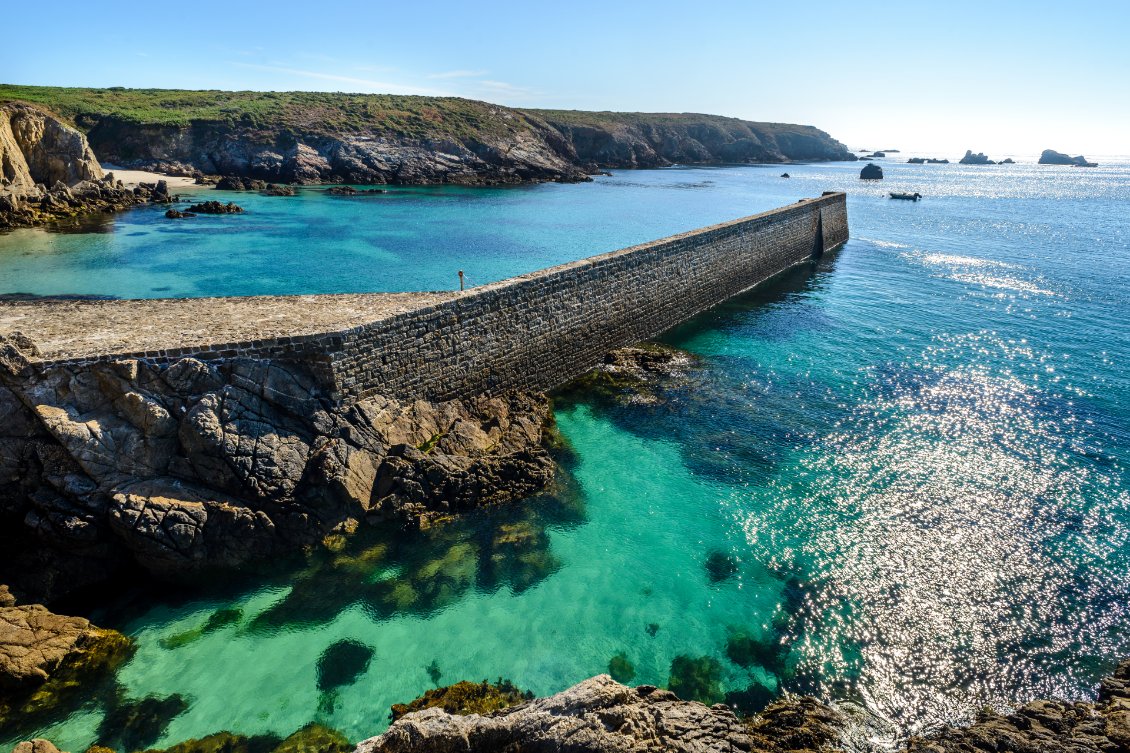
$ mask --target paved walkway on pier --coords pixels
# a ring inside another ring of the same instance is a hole
[[[358,294],[131,300],[78,300],[44,299],[0,302],[0,335],[20,331],[37,344],[40,359],[49,360],[93,357],[107,354],[180,349],[285,337],[295,337],[340,331],[449,300],[460,295],[455,292],[427,293]]]

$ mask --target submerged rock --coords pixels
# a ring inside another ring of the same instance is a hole
[[[722,666],[718,660],[710,656],[694,657],[680,655],[675,657],[671,664],[668,688],[680,698],[699,701],[708,704],[715,704],[723,701],[724,695],[721,688]]]
[[[149,747],[160,738],[172,720],[188,709],[188,701],[178,693],[167,697],[148,696],[134,700],[117,699],[103,718],[98,730],[98,744],[114,750],[139,751]],[[120,687],[118,693],[122,694]]]
[[[635,667],[625,654],[621,652],[613,656],[609,662],[609,675],[618,682],[623,683],[627,683],[634,679],[636,672]]]
[[[407,714],[428,709],[439,709],[448,714],[458,715],[487,714],[525,703],[533,698],[532,694],[522,691],[507,680],[499,678],[494,684],[484,680],[480,683],[462,681],[449,686],[428,690],[420,697],[406,704],[396,704],[392,706],[390,716],[394,722]]]
[[[373,648],[355,640],[342,640],[331,645],[320,656],[317,663],[317,686],[320,691],[328,691],[351,684],[367,670],[375,652]]]
[[[722,583],[737,574],[739,569],[737,561],[732,556],[720,551],[712,551],[705,560],[704,565],[709,581],[713,584]]]

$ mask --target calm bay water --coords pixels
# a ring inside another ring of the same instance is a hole
[[[862,185],[855,165],[673,169],[619,173],[591,184],[510,189],[423,189],[341,200],[309,189],[294,199],[237,195],[247,215],[170,223],[155,208],[126,213],[98,234],[11,233],[0,237],[0,292],[105,294],[133,296],[332,292],[452,287],[456,268],[477,284],[840,189],[848,190],[852,239],[842,250],[669,332],[663,339],[700,356],[699,364],[656,405],[605,405],[577,395],[558,400],[558,423],[571,445],[558,493],[403,540],[366,532],[340,553],[325,553],[267,580],[206,588],[175,599],[139,593],[93,616],[136,637],[139,653],[118,674],[117,702],[180,695],[178,710],[154,745],[218,731],[286,734],[314,719],[359,739],[384,729],[390,704],[413,698],[437,682],[502,677],[543,695],[601,671],[619,654],[634,667],[632,682],[666,685],[676,656],[695,657],[709,693],[749,709],[783,688],[857,700],[905,732],[969,721],[980,707],[1049,695],[1083,698],[1130,648],[1130,428],[1126,280],[1130,278],[1130,163],[1092,169],[886,165],[883,184]],[[94,742],[112,694],[102,693],[79,712],[36,731],[72,751]],[[348,639],[373,648],[373,658],[357,677],[319,685],[318,661],[328,647]],[[889,190],[920,191],[921,203],[889,201]]]

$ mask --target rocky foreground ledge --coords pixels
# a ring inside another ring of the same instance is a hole
[[[640,753],[655,751],[698,753],[741,750],[750,753],[848,753],[888,749],[874,733],[878,726],[856,707],[824,704],[808,696],[775,701],[760,714],[743,720],[725,705],[707,706],[697,702],[680,700],[672,692],[649,686],[629,688],[601,674],[558,694],[486,715],[461,715],[436,707],[403,716],[382,735],[360,742],[355,753]],[[1020,753],[1113,753],[1130,750],[1130,661],[1126,661],[1102,684],[1095,703],[1036,700],[1005,716],[986,710],[971,727],[946,729],[928,738],[912,738],[901,748],[909,753],[987,753],[1001,751]]]
[[[347,534],[363,523],[422,527],[475,507],[521,499],[539,491],[553,479],[555,465],[546,448],[550,404],[544,395],[518,392],[437,403],[396,401],[378,396],[343,406],[326,394],[309,368],[301,363],[238,358],[211,364],[189,357],[160,366],[133,359],[84,365],[36,367],[36,345],[17,333],[0,336],[0,547],[0,578],[25,600],[49,601],[119,573],[143,570],[165,578],[238,567],[316,544],[327,537]]]

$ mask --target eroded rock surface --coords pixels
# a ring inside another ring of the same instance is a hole
[[[52,709],[73,691],[97,676],[114,668],[127,658],[132,648],[129,640],[115,631],[98,628],[83,618],[58,615],[38,604],[18,605],[5,586],[0,586],[0,726]]]
[[[0,576],[36,599],[55,597],[133,562],[162,577],[234,566],[316,543],[327,534],[351,531],[362,521],[388,525],[425,525],[455,512],[520,499],[541,489],[552,480],[554,465],[541,441],[549,416],[548,400],[542,395],[514,393],[441,403],[403,403],[377,396],[347,407],[330,399],[306,365],[239,358],[210,364],[189,357],[161,366],[133,360],[41,369],[29,363],[30,343],[1,337],[0,414],[0,537],[10,538],[11,554],[0,565]]]
[[[769,752],[833,750],[845,721],[835,710],[809,699],[772,706],[752,722],[742,720],[724,705],[712,706],[679,700],[673,693],[650,686],[632,688],[619,684],[606,675],[596,676],[558,694],[484,716],[451,714],[437,707],[402,716],[385,734],[359,743],[356,753],[489,753],[520,750],[526,753],[633,753],[645,751],[665,751],[703,753],[732,750]]]
[[[18,103],[0,104],[0,229],[31,226],[93,213],[116,211],[144,203],[167,203],[173,200],[164,181],[127,188],[111,174],[104,174],[84,135],[40,108]]]
[[[969,728],[947,728],[927,738],[913,738],[897,747],[886,725],[852,704],[828,705],[806,696],[781,699],[751,718],[739,718],[727,707],[680,700],[671,692],[648,686],[628,688],[601,674],[558,694],[487,714],[453,713],[437,707],[412,712],[404,705],[388,732],[360,743],[355,753],[508,753],[512,751],[567,753],[636,753],[644,751],[744,751],[748,753],[900,751],[911,753],[1119,753],[1130,750],[1130,664],[1129,660],[1102,682],[1096,702],[1033,701],[1006,715],[987,711]]]
[[[1009,715],[986,710],[970,727],[947,729],[929,738],[912,739],[907,748],[912,753],[994,753],[1000,750],[1021,753],[1110,753],[1130,750],[1130,661],[1122,663],[1113,674],[1101,683],[1097,699],[1094,703],[1051,700],[1038,700],[1025,704]]]

